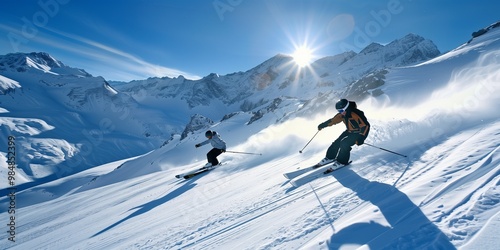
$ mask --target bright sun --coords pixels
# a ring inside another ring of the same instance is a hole
[[[296,49],[292,56],[296,64],[300,67],[308,66],[311,62],[312,58],[312,51],[306,47],[300,47]]]

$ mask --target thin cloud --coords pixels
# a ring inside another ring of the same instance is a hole
[[[175,77],[182,75],[189,79],[199,79],[202,77],[176,69],[166,67],[150,63],[131,54],[92,40],[76,35],[46,27],[42,27],[46,30],[58,36],[54,36],[47,33],[42,34],[38,33],[35,37],[26,40],[29,42],[34,42],[68,52],[71,54],[77,54],[81,57],[90,59],[91,63],[82,63],[89,60],[82,59],[77,59],[73,56],[68,56],[69,60],[77,61],[81,64],[96,65],[94,66],[82,66],[92,74],[105,75],[105,78],[114,77],[110,80],[135,80],[150,77]],[[20,35],[19,32],[11,27],[0,24],[0,29]],[[95,63],[96,61],[100,63],[97,66]],[[115,73],[109,73],[110,71]]]

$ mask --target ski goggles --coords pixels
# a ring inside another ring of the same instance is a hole
[[[339,113],[342,113],[346,111],[349,106],[349,102],[347,102],[346,106],[340,109],[337,109]]]

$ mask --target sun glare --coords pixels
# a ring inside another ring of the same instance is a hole
[[[305,47],[300,47],[296,49],[292,56],[296,64],[300,67],[308,66],[311,63],[312,59],[312,52],[309,48]]]

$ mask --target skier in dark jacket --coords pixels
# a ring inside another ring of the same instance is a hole
[[[355,144],[361,146],[368,135],[370,128],[370,124],[362,111],[358,109],[356,103],[352,101],[348,101],[347,99],[342,99],[335,104],[338,113],[334,117],[318,125],[318,130],[343,122],[346,126],[346,130],[331,144],[326,153],[326,157],[319,162],[316,166],[320,166],[336,161],[341,164],[345,165],[349,163],[351,147]]]
[[[208,152],[207,154],[207,158],[208,162],[204,167],[208,168],[209,167],[215,166],[219,164],[219,162],[216,157],[226,151],[226,144],[215,131],[211,131],[209,130],[204,134],[207,138],[207,140],[195,145],[196,148],[200,147],[209,143],[211,143],[213,149]]]

